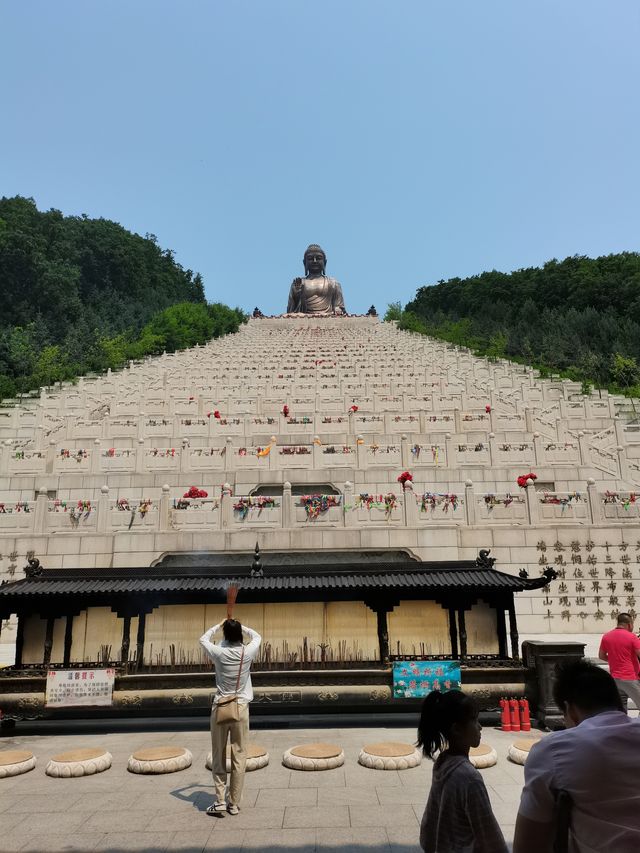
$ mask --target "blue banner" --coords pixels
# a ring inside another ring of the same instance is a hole
[[[394,661],[393,666],[393,698],[421,698],[436,690],[443,692],[454,689],[461,689],[461,680],[460,661]]]

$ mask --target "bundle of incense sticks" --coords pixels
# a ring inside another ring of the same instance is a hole
[[[227,588],[227,618],[231,619],[233,615],[233,609],[235,605],[238,593],[238,588],[232,585]]]

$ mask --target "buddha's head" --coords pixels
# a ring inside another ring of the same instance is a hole
[[[307,248],[304,254],[304,260],[305,275],[324,275],[327,261],[325,253],[319,245],[311,244]]]

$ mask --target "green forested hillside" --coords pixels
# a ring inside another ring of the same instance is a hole
[[[552,260],[540,268],[528,268],[506,274],[494,271],[464,279],[454,278],[429,287],[422,287],[401,312],[399,305],[389,306],[388,319],[399,319],[402,326],[468,347],[480,354],[492,357],[505,357],[535,365],[543,370],[558,372],[585,383],[606,386],[636,395],[640,394],[640,253],[620,253],[593,259],[577,256],[560,261]]]
[[[128,359],[189,346],[237,329],[244,318],[242,312],[220,304],[206,305],[201,276],[178,265],[171,251],[161,249],[153,235],[142,237],[109,220],[64,216],[58,211],[39,212],[32,198],[0,198],[0,399],[55,381],[74,377],[88,371],[120,367]]]

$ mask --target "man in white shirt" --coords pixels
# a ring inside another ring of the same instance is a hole
[[[213,702],[211,714],[212,768],[215,791],[215,801],[207,810],[209,814],[223,817],[226,813],[238,815],[244,781],[249,728],[249,702],[254,698],[250,674],[251,663],[258,653],[261,637],[257,632],[233,619],[228,619],[209,629],[200,639],[200,643],[214,663],[217,692]],[[220,700],[237,694],[240,711],[239,720],[217,723],[216,718],[218,704]],[[224,800],[227,778],[226,765],[226,750],[229,737],[231,742],[231,768],[228,803]],[[212,641],[213,636],[222,628],[224,640],[217,644]],[[247,645],[243,646],[243,630],[251,640]]]
[[[638,779],[638,757],[640,753],[640,720],[629,718],[623,710],[616,683],[606,671],[582,659],[558,665],[553,699],[564,714],[566,730],[549,734],[531,749],[524,771],[525,781],[515,831],[513,853],[551,853],[554,839],[562,822],[557,810],[558,803],[568,798],[568,849],[569,853],[634,853],[640,852],[640,783]]]

